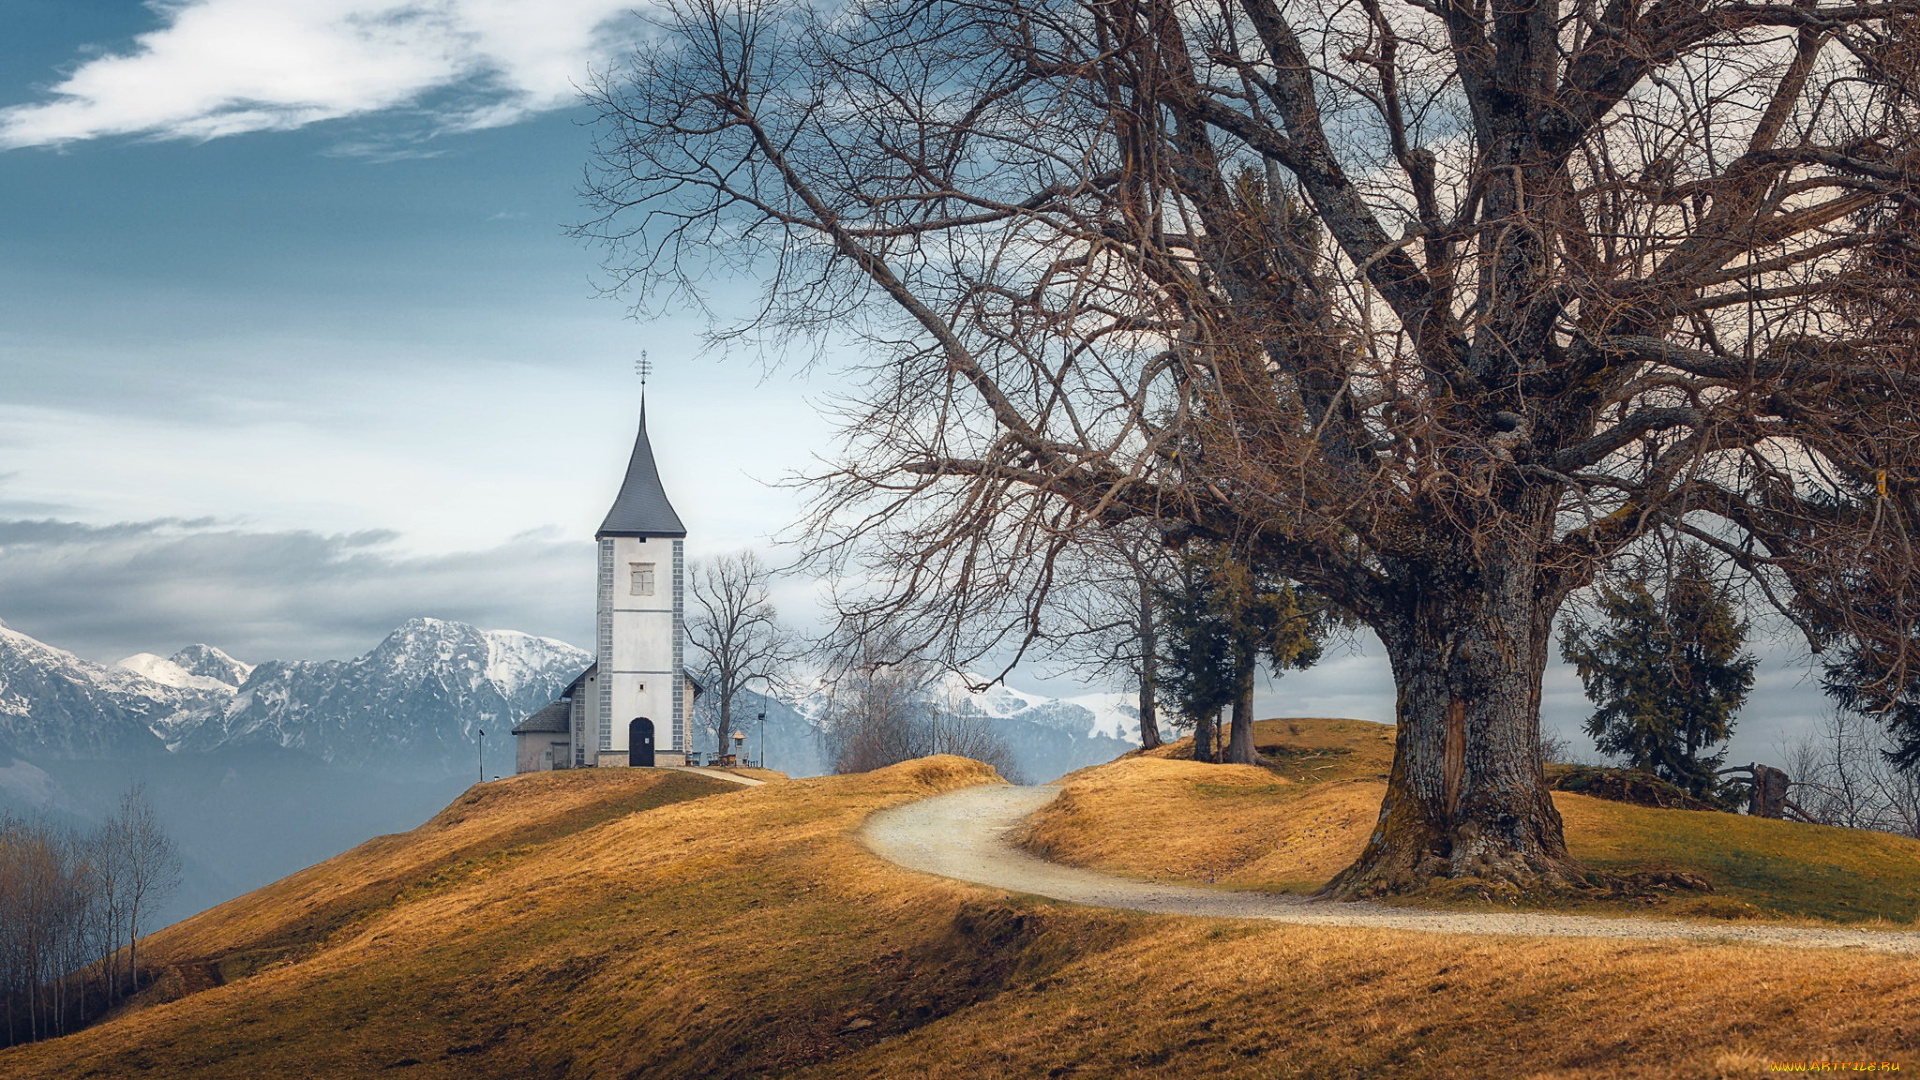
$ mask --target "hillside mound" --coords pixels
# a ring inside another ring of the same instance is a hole
[[[1575,764],[1550,764],[1545,769],[1548,786],[1555,791],[1566,791],[1606,800],[1656,808],[1719,812],[1722,808],[1692,796],[1672,783],[1642,771]]]
[[[0,1053],[0,1076],[27,1078],[569,1078],[1092,1077],[1497,1075],[1761,1076],[1769,1060],[1911,1060],[1920,1036],[1899,1018],[1920,1010],[1920,958],[1836,953],[1822,958],[1721,945],[1447,935],[1133,915],[1034,900],[897,869],[865,851],[853,836],[873,811],[997,778],[985,765],[937,757],[864,775],[775,782],[752,788],[654,770],[586,770],[504,780],[469,792],[427,827],[379,840],[156,935],[147,949],[178,969],[210,971],[207,982],[70,1037]],[[1306,781],[1269,773],[1195,796],[1222,827],[1249,791],[1332,791],[1359,783]],[[1755,974],[1791,969],[1777,985]]]
[[[1355,720],[1283,719],[1256,723],[1256,745],[1267,762],[1260,766],[1192,763],[1189,739],[1063,777],[1061,796],[1029,821],[1017,840],[1044,857],[1149,881],[1173,881],[1277,892],[1313,892],[1358,856],[1375,824],[1391,764],[1392,727]],[[1768,918],[1853,923],[1883,919],[1907,925],[1920,915],[1920,842],[1888,834],[1639,805],[1562,790],[1554,793],[1571,852],[1585,864],[1625,882],[1653,883],[1647,891],[1619,901],[1566,900],[1561,906],[1596,910],[1657,904],[1662,914],[1716,918]],[[1671,797],[1646,785],[1620,785],[1617,794],[1648,800]],[[1667,895],[1666,883],[1708,884],[1713,895]],[[1455,890],[1444,901],[1471,903],[1479,898],[1470,890]]]

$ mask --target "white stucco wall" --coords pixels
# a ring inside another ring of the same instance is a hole
[[[629,723],[636,717],[645,717],[654,723],[656,752],[685,749],[675,738],[676,727],[673,712],[675,669],[674,660],[676,629],[673,606],[679,547],[671,539],[613,537],[613,580],[610,592],[611,640],[607,656],[603,657],[601,676],[611,688],[608,752],[623,757],[627,754]],[[632,594],[632,566],[636,563],[654,564],[654,594],[638,596]]]

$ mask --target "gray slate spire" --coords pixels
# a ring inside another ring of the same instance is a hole
[[[645,404],[643,400],[637,438],[622,487],[608,514],[596,534],[596,539],[612,536],[684,538],[686,530],[664,492],[651,449],[646,427]]]

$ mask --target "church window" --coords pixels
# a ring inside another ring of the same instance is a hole
[[[631,568],[631,595],[640,596],[651,596],[655,594],[655,563],[632,563]]]

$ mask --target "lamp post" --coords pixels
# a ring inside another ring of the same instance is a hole
[[[476,729],[479,759],[479,782],[484,784],[485,780],[484,755],[484,743],[485,733],[484,729]]]
[[[766,714],[763,710],[758,713],[759,739],[761,752],[760,765],[763,769],[767,767],[766,754],[765,726]]]

